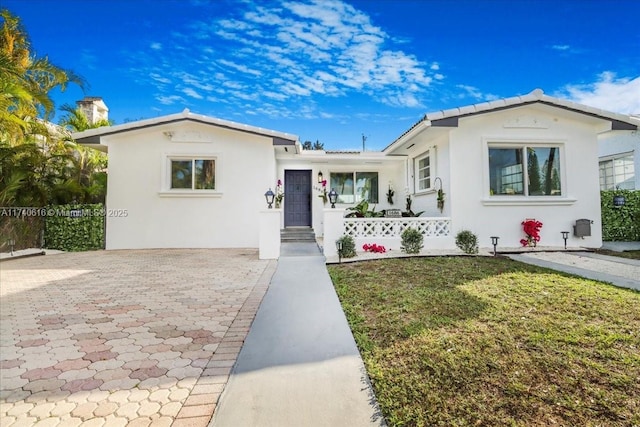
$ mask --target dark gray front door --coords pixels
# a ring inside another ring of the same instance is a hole
[[[284,184],[285,196],[284,203],[285,227],[304,226],[311,226],[311,170],[285,170],[285,177]]]

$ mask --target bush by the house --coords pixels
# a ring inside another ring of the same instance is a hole
[[[419,231],[413,228],[409,227],[404,230],[401,235],[401,250],[408,254],[416,254],[420,252],[423,246],[423,241],[424,237]]]
[[[640,191],[626,190],[601,191],[602,232],[604,241],[640,241]],[[613,198],[618,195],[625,197],[625,204],[622,206],[613,206]]]
[[[344,258],[351,258],[356,256],[355,241],[353,237],[346,235],[344,235],[337,240],[342,244],[341,256]]]
[[[460,249],[467,254],[478,254],[478,238],[474,233],[469,230],[463,230],[458,232],[455,239],[456,246]]]

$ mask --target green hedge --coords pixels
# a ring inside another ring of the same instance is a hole
[[[603,240],[608,241],[640,241],[640,191],[624,190],[601,191]],[[625,202],[624,206],[618,207],[613,207],[613,198],[617,195],[625,196]]]
[[[104,222],[104,204],[84,204],[82,205],[65,205],[49,206],[45,222],[45,248],[68,251],[80,251],[100,249],[104,248],[105,227]]]

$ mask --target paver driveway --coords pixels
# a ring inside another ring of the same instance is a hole
[[[256,250],[146,250],[69,253],[5,261],[0,264],[1,314],[0,424],[4,426],[33,425],[92,426],[207,425],[276,266],[275,261],[260,261]]]

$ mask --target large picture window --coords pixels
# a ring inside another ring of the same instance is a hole
[[[335,189],[338,194],[338,203],[358,203],[363,200],[372,203],[378,203],[378,172],[337,172],[330,174],[330,189]]]
[[[635,189],[635,176],[634,157],[633,153],[626,153],[599,162],[600,184],[600,190],[626,189],[631,190]]]
[[[562,196],[560,166],[560,147],[547,146],[496,147],[489,146],[489,167],[490,195],[550,196]]]
[[[215,159],[171,159],[171,189],[204,190],[215,190]]]

